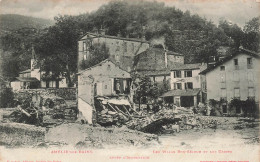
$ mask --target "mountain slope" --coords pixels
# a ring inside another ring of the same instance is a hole
[[[19,29],[22,28],[32,28],[41,29],[45,28],[54,24],[54,21],[46,19],[32,17],[19,15],[13,14],[1,14],[0,17],[0,28],[1,32],[6,32]]]

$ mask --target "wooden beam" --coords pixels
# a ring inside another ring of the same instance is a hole
[[[130,113],[124,105],[122,105],[124,109],[127,113],[130,117],[132,115]]]
[[[118,111],[112,106],[108,103],[107,103],[111,108],[113,110],[116,112]]]

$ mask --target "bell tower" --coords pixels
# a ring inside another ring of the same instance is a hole
[[[36,56],[33,44],[32,46],[32,51],[31,64],[31,70],[34,70],[34,68],[36,64]]]

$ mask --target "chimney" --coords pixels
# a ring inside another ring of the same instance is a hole
[[[100,29],[100,33],[101,35],[105,35],[105,29]]]
[[[165,68],[169,67],[168,66],[168,62],[167,64],[168,60],[167,55],[167,51],[164,47],[164,51],[165,61]]]

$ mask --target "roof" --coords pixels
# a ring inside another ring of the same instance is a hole
[[[240,54],[247,54],[247,55],[255,57],[259,59],[260,58],[260,54],[253,51],[247,50],[248,49],[239,48],[239,51],[236,53],[228,56],[221,60],[217,62],[212,66],[211,66],[198,74],[205,74],[211,71],[224,63],[230,60],[236,56]]]
[[[200,69],[201,65],[201,63],[198,63],[194,64],[180,64],[176,65],[178,64],[173,64],[173,66],[169,68],[172,70],[189,70],[196,69]]]
[[[92,35],[96,37],[101,37],[115,39],[125,40],[130,41],[141,42],[146,43],[150,43],[148,41],[140,39],[132,38],[126,38],[114,36],[99,34],[98,34],[87,32],[84,36],[80,38],[80,40],[84,40],[86,39],[82,39],[87,35]]]
[[[167,50],[166,53],[167,51],[167,55],[173,55],[182,56],[184,55],[176,52],[170,51]]]
[[[27,77],[29,78],[21,77],[17,77],[15,78],[19,81],[26,82],[39,82],[39,80],[37,78],[33,77]]]
[[[199,95],[197,94],[201,91],[200,90],[199,88],[194,88],[196,89],[192,89],[178,90],[171,90],[163,94],[161,97],[174,96],[194,96]]]
[[[166,69],[165,70],[155,71],[147,71],[149,70],[141,71],[136,71],[141,75],[156,76],[163,76],[168,75],[169,77],[170,73],[170,70]]]
[[[127,72],[127,71],[123,69],[118,65],[111,60],[111,59],[108,58],[95,65],[88,68],[77,73],[79,75],[85,72],[85,71],[92,70],[90,69],[98,66],[102,66],[101,65],[107,62],[111,62],[116,66],[120,68],[118,69],[120,69],[128,73],[130,72]]]
[[[20,74],[23,73],[27,73],[31,72],[31,69],[29,69],[19,72]]]

